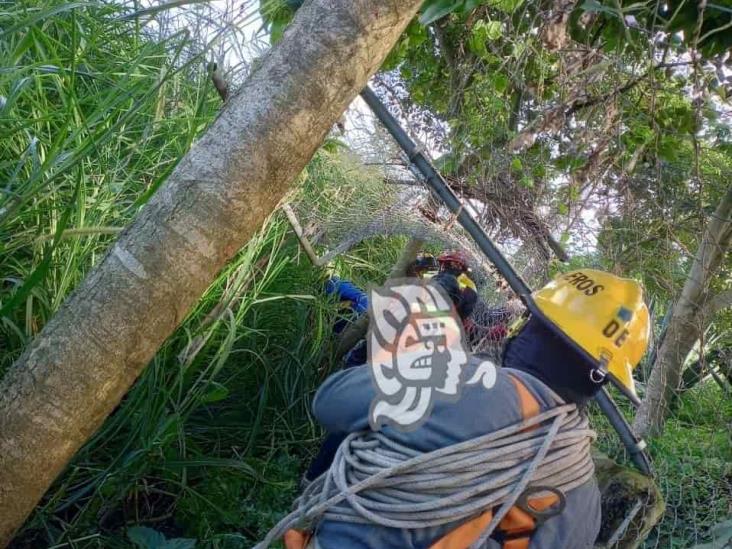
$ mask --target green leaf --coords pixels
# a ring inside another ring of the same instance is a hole
[[[126,20],[138,18],[145,16],[151,16],[163,11],[181,7],[191,4],[195,4],[207,2],[209,0],[172,0],[146,8],[138,10],[129,14],[125,14],[119,17],[120,20]]]
[[[503,94],[507,89],[509,84],[509,80],[507,76],[501,73],[495,73],[491,79],[494,87],[497,92]]]
[[[202,403],[210,403],[219,401],[223,400],[228,397],[229,393],[229,389],[225,386],[217,382],[210,382],[207,387],[206,391],[201,400]]]
[[[525,175],[520,179],[520,183],[522,187],[529,188],[529,189],[534,188],[534,181],[532,177],[527,175]]]
[[[289,24],[289,21],[281,20],[275,20],[271,22],[270,31],[270,40],[272,45],[277,44],[282,38],[284,34],[285,30]]]
[[[469,47],[471,51],[483,59],[487,59],[489,53],[486,46],[486,40],[483,32],[479,28],[477,23],[472,30],[468,42]]]
[[[234,470],[240,473],[256,479],[262,479],[257,471],[250,465],[240,460],[223,458],[206,457],[198,459],[174,460],[170,459],[165,461],[164,466],[165,469],[178,473],[185,468],[200,467],[209,470],[215,467]]]
[[[196,540],[188,538],[175,538],[167,541],[161,549],[194,549],[196,545]]]
[[[570,201],[575,202],[580,198],[580,189],[574,185],[569,187],[569,197]]]
[[[15,82],[12,87],[8,96],[6,97],[1,96],[0,105],[0,115],[10,115],[10,110],[27,85],[32,83],[32,79],[29,77],[24,77]]]
[[[20,22],[15,25],[0,31],[0,37],[8,36],[23,28],[34,24],[45,19],[50,19],[61,14],[61,13],[72,10],[89,7],[90,8],[99,7],[93,2],[76,2],[74,3],[66,3],[49,9],[34,11],[32,16]]]
[[[587,0],[579,7],[584,11],[594,13],[602,13],[616,17],[618,16],[618,11],[614,8],[606,6],[596,0]]]
[[[516,157],[512,159],[511,163],[511,167],[512,171],[521,172],[523,167],[520,158]]]
[[[462,13],[467,15],[468,14],[476,8],[482,3],[482,0],[465,0],[464,4],[462,8]]]
[[[321,146],[324,151],[331,153],[335,153],[342,149],[348,150],[349,148],[347,144],[343,141],[335,138],[327,138]]]
[[[161,533],[151,528],[139,526],[135,526],[127,529],[127,536],[134,545],[140,549],[159,549],[163,547],[166,542],[165,536]]]
[[[451,13],[463,5],[463,0],[426,0],[422,7],[422,13],[419,18],[419,22],[423,25],[428,25]]]
[[[573,171],[583,166],[586,161],[584,157],[571,155],[565,155],[558,158],[555,162],[558,169],[562,170]]]
[[[486,3],[493,8],[506,13],[511,14],[517,10],[523,3],[523,0],[488,0]]]
[[[498,40],[503,34],[501,22],[497,21],[490,21],[485,24],[486,30],[486,35],[488,40],[493,41]],[[481,23],[484,23],[482,20]]]
[[[498,40],[503,35],[502,24],[498,21],[488,21],[480,20],[473,26],[469,39],[469,45],[471,50],[483,59],[488,59],[489,53],[486,46],[486,42]]]
[[[81,179],[77,177],[77,181],[71,203],[64,211],[58,224],[57,225],[53,240],[51,245],[45,249],[43,258],[41,262],[24,282],[22,286],[14,292],[11,296],[0,308],[0,318],[6,315],[28,296],[36,285],[40,284],[45,278],[50,268],[53,255],[53,251],[58,244],[65,229],[68,223],[79,193],[81,185]]]
[[[660,158],[668,162],[671,162],[677,158],[681,147],[682,146],[680,140],[671,136],[662,136],[659,140],[657,148],[657,152]]]

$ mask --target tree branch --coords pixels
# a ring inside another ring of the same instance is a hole
[[[219,95],[223,102],[226,102],[229,94],[229,88],[228,84],[224,78],[223,73],[217,63],[214,62],[209,65],[209,70],[212,81]]]
[[[703,319],[712,319],[719,312],[724,309],[732,306],[732,289],[730,289],[719,293],[707,300],[701,311],[700,316]]]

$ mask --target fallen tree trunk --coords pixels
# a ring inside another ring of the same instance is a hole
[[[348,105],[374,73],[420,5],[422,0],[311,0],[300,9],[282,41],[265,56],[261,65],[236,94],[231,95],[216,121],[180,163],[171,176],[119,238],[102,262],[90,273],[11,368],[0,385],[0,546],[5,546],[62,469],[117,404],[166,338],[174,331],[223,266],[263,224]]]

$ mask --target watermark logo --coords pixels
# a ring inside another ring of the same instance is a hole
[[[463,326],[448,296],[440,285],[415,279],[393,281],[389,286],[371,289],[369,303],[370,324],[368,338],[369,363],[377,394],[371,406],[369,419],[372,429],[377,430],[386,423],[402,430],[414,430],[427,419],[437,399],[453,402],[460,398],[461,375],[469,357]],[[492,387],[496,377],[495,366],[488,362],[480,364],[467,384],[482,382],[486,388]]]

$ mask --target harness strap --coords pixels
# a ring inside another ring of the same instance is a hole
[[[471,546],[474,542],[478,540],[482,532],[487,528],[493,517],[493,511],[489,510],[459,526],[430,546],[430,549],[465,549]]]
[[[311,532],[295,529],[291,529],[286,531],[283,538],[285,549],[306,549],[307,546],[312,536]]]
[[[513,383],[513,384],[518,396],[521,409],[522,419],[525,420],[535,417],[540,411],[540,407],[539,403],[523,382],[517,377],[509,373],[509,377]],[[529,428],[532,429],[538,427],[536,426]]]
[[[531,536],[537,527],[535,516],[517,506],[513,506],[502,519],[492,537],[502,543],[502,549],[528,549]],[[431,545],[429,549],[467,549],[477,540],[493,518],[493,510],[489,510],[459,526]],[[529,419],[539,414],[541,405],[518,376],[509,375],[517,394],[523,420]],[[556,494],[551,493],[546,496],[528,498],[528,507],[536,511],[543,511],[560,501]],[[527,428],[532,431],[539,425]]]
[[[531,536],[537,528],[537,522],[534,516],[517,506],[513,506],[500,522],[493,537],[502,543],[503,549],[528,549]],[[553,493],[546,496],[530,498],[527,505],[533,510],[538,511],[544,511],[559,502],[559,497]]]

